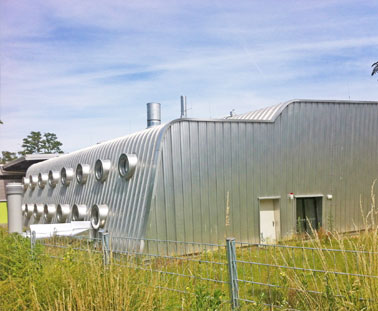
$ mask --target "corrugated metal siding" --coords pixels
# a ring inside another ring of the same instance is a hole
[[[254,111],[243,114],[232,116],[234,117],[227,117],[227,119],[242,119],[246,120],[267,121],[274,121],[275,119],[281,112],[290,102],[286,103],[283,103],[264,108]]]
[[[361,227],[362,223],[359,200],[361,195],[366,214],[370,196],[370,188],[373,180],[378,177],[378,103],[363,103],[315,101],[307,102],[296,101],[288,103],[273,122],[240,122],[228,119],[221,121],[182,120],[173,122],[164,136],[156,180],[156,185],[165,185],[156,188],[155,198],[151,207],[153,211],[147,230],[147,237],[174,240],[222,243],[226,236],[234,236],[240,241],[259,242],[259,216],[258,197],[280,196],[281,222],[281,234],[287,237],[294,232],[296,224],[295,201],[288,200],[287,195],[292,192],[299,195],[332,194],[333,200],[323,199],[323,227],[331,226],[340,231],[354,230]],[[227,206],[229,206],[229,225],[226,220]]]
[[[38,203],[71,204],[86,204],[88,208],[95,204],[107,204],[110,210],[108,219],[104,228],[116,236],[142,237],[147,220],[152,192],[160,141],[164,128],[164,124],[131,135],[106,142],[66,155],[33,165],[28,170],[26,176],[35,175],[39,173],[48,173],[51,169],[60,171],[62,167],[70,167],[75,169],[78,163],[91,165],[91,172],[86,184],[80,186],[75,178],[67,188],[60,183],[53,189],[47,185],[41,190],[37,185],[34,190],[28,189],[24,196],[24,203]],[[138,157],[138,164],[135,173],[131,179],[127,181],[119,176],[118,169],[118,158],[123,153],[135,153]],[[103,183],[96,181],[93,170],[96,159],[111,159],[112,167],[107,180]],[[34,223],[34,219],[30,219],[29,223]]]
[[[287,193],[333,195],[333,200],[323,200],[323,225],[327,227],[331,221],[335,229],[346,231],[361,227],[360,194],[366,215],[372,180],[378,176],[378,103],[359,103],[327,101],[292,101],[271,109],[249,119],[199,120],[178,119],[165,126],[160,126],[34,165],[27,171],[27,176],[68,167],[76,168],[77,163],[88,163],[93,169],[96,159],[110,159],[113,165],[107,181],[103,184],[96,182],[92,172],[86,185],[82,186],[75,181],[67,188],[59,184],[54,190],[47,186],[43,189],[27,190],[24,197],[25,203],[85,204],[89,207],[96,203],[109,204],[110,214],[105,228],[114,236],[147,237],[172,240],[223,243],[226,236],[233,236],[242,241],[259,242],[259,214],[258,197],[280,196],[281,224],[281,236],[288,236],[294,232],[296,223],[295,202],[287,199]],[[118,175],[117,167],[119,154],[124,153],[137,153],[139,162],[135,175],[127,182]],[[168,242],[167,247],[159,251],[176,252]]]

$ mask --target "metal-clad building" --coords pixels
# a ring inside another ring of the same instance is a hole
[[[350,231],[362,228],[363,224],[360,202],[365,216],[370,206],[372,182],[378,177],[378,102],[299,100],[295,100],[253,112],[217,120],[177,119],[165,125],[159,125],[128,136],[103,143],[34,165],[28,169],[27,174],[36,184],[38,174],[44,175],[50,172],[61,172],[62,168],[75,170],[79,164],[88,164],[90,168],[87,183],[81,184],[74,178],[64,185],[60,182],[52,186],[42,180],[41,187],[29,185],[25,191],[24,202],[29,209],[35,205],[64,205],[71,210],[74,205],[85,205],[89,211],[93,205],[107,206],[103,222],[105,229],[115,236],[215,243],[223,243],[226,236],[233,236],[241,241],[256,242],[267,242],[289,237],[298,230],[310,231],[310,225],[315,228],[323,227],[340,231]],[[121,154],[136,155],[138,160],[134,175],[129,178],[122,177],[119,172],[118,162]],[[96,180],[94,170],[98,158],[110,165],[109,174],[106,179]],[[47,222],[48,218],[38,220],[26,212],[25,224]],[[89,219],[90,210],[85,218]],[[53,217],[52,222],[58,221]]]

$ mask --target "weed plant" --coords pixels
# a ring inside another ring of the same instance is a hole
[[[39,242],[31,249],[30,240],[14,234],[8,235],[5,229],[0,229],[0,310],[56,310],[60,311],[153,310],[230,310],[230,298],[228,294],[228,270],[225,248],[208,250],[189,256],[184,255],[152,257],[111,254],[110,264],[104,265],[102,252],[97,242],[86,243],[59,238],[48,241],[43,245]],[[378,226],[373,186],[371,210],[364,219],[366,230],[353,235],[341,235],[336,232],[314,231],[308,236],[300,235],[282,245],[247,245],[237,244],[237,269],[239,284],[240,310],[378,310]]]

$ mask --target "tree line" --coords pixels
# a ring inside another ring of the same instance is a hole
[[[0,158],[0,164],[4,164],[15,159],[19,156],[23,156],[27,154],[35,154],[39,153],[46,154],[59,153],[63,153],[62,147],[62,143],[58,139],[56,134],[48,132],[42,134],[40,131],[31,131],[29,135],[25,138],[23,140],[22,146],[23,150],[16,152],[6,151],[2,151],[2,154]]]

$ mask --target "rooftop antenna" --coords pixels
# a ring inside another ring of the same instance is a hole
[[[181,96],[181,113],[180,118],[187,118],[187,103],[186,96]]]

